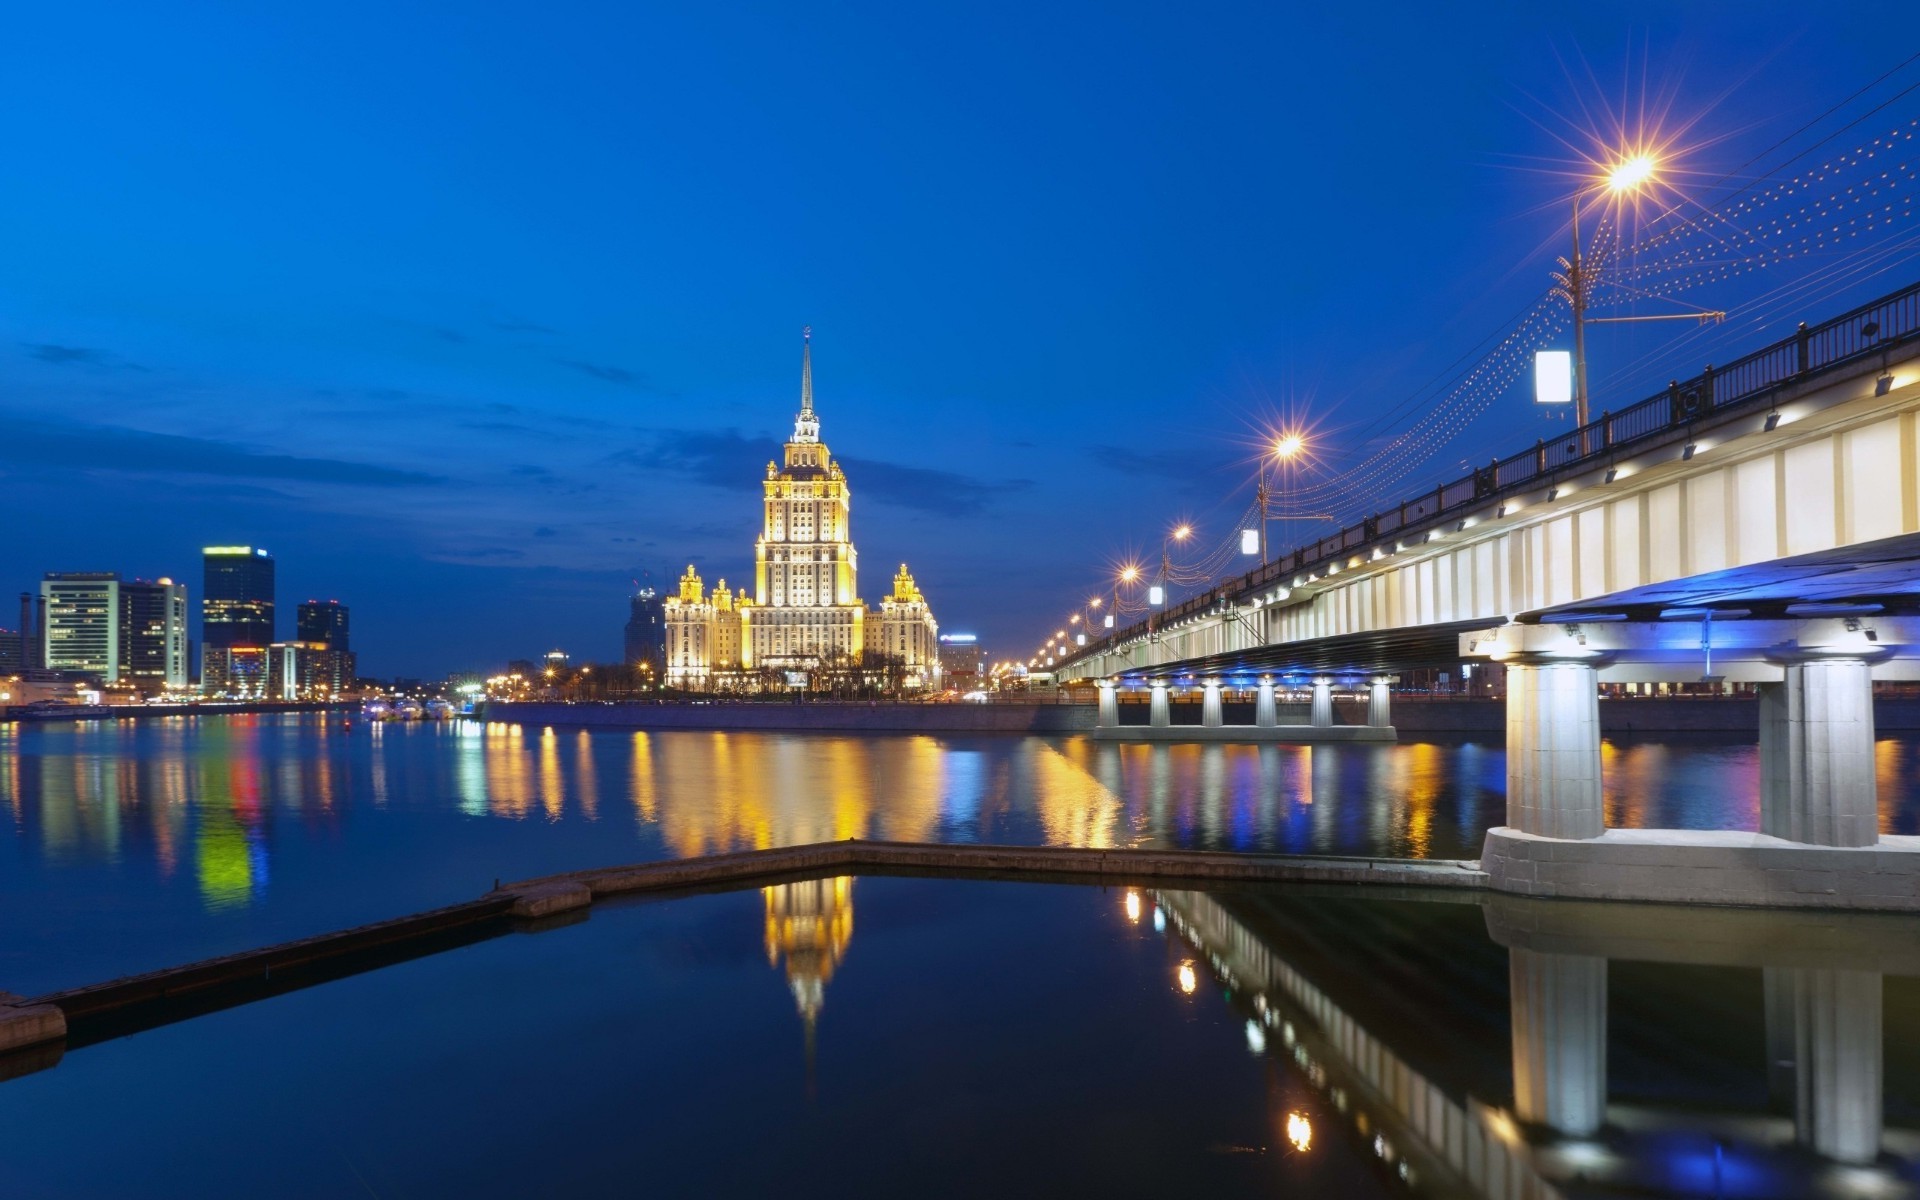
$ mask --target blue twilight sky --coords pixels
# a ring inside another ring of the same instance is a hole
[[[1566,168],[1599,112],[1666,111],[1707,201],[1886,101],[1777,179],[1920,115],[1913,62],[1834,115],[1827,111],[1920,50],[1920,4],[855,5],[427,4],[320,5],[66,3],[15,7],[0,50],[0,448],[0,586],[9,594],[53,569],[184,576],[197,598],[201,544],[257,543],[278,556],[285,636],[294,600],[331,595],[351,604],[363,671],[384,676],[489,667],[557,645],[592,660],[616,657],[631,577],[668,585],[689,560],[712,582],[750,580],[759,475],[797,406],[800,327],[812,324],[823,437],[849,468],[866,599],[878,600],[897,562],[910,561],[948,630],[976,630],[994,651],[1022,654],[1131,549],[1155,551],[1167,520],[1191,515],[1209,540],[1226,536],[1251,494],[1251,440],[1280,417],[1310,422],[1328,474],[1396,428],[1379,420],[1540,295],[1565,233]],[[1624,402],[1712,357],[1912,280],[1913,258],[1824,278],[1800,258],[1688,294],[1735,317],[1703,336],[1671,326],[1595,335],[1595,403]],[[1406,487],[1526,444],[1552,428],[1517,385],[1404,478]]]

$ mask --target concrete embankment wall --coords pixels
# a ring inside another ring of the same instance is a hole
[[[992,734],[1065,733],[1092,730],[1096,716],[1094,705],[1046,703],[896,703],[834,702],[778,703],[717,701],[710,703],[490,703],[485,719],[523,724],[655,730],[720,730],[802,732]]]
[[[827,702],[792,704],[723,701],[712,703],[492,703],[486,719],[524,724],[659,730],[675,729],[879,733],[1059,734],[1091,731],[1097,718],[1093,704],[1023,703],[868,704]],[[1758,738],[1757,701],[1750,697],[1649,697],[1600,700],[1601,729],[1607,734],[1722,733]],[[1422,734],[1505,735],[1504,699],[1434,699],[1396,694],[1392,701],[1392,720],[1401,740],[1417,740]],[[1876,731],[1883,733],[1920,731],[1920,697],[1880,696],[1875,701]],[[1335,699],[1336,725],[1366,726],[1365,700]],[[1175,703],[1171,717],[1176,726],[1200,724],[1199,703]],[[1229,724],[1252,724],[1252,706],[1227,704],[1223,715]],[[1122,725],[1145,724],[1145,705],[1122,705]]]
[[[1665,733],[1727,733],[1758,739],[1758,702],[1750,697],[1642,697],[1599,700],[1599,713],[1602,733],[1619,735]],[[1392,700],[1392,721],[1402,741],[1416,739],[1422,734],[1485,734],[1504,736],[1506,707],[1503,699],[1428,699],[1395,695]],[[1874,702],[1876,733],[1920,731],[1920,697],[1880,696]],[[1343,724],[1365,724],[1366,701],[1335,699],[1336,720]]]
[[[129,720],[183,716],[208,716],[312,712],[357,709],[358,703],[300,702],[258,702],[229,704],[117,705],[73,705],[56,708],[29,709],[22,706],[9,707],[0,705],[0,721],[41,722],[65,722],[95,720]]]

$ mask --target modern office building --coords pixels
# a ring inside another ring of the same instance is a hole
[[[204,577],[202,608],[202,686],[205,693],[244,699],[266,695],[267,651],[275,639],[275,563],[266,550],[248,546],[211,546],[203,549]]]
[[[664,669],[666,642],[665,606],[664,599],[651,586],[638,588],[630,597],[630,615],[624,630],[624,662],[630,666],[647,662],[656,673]]]
[[[950,686],[973,685],[986,675],[986,653],[974,633],[951,633],[938,635],[939,655],[942,671]]]
[[[349,608],[336,600],[321,601],[310,600],[299,604],[296,615],[297,652],[294,666],[293,687],[300,699],[327,699],[350,692],[356,679],[357,663],[350,642]]]
[[[722,579],[710,595],[690,564],[676,594],[664,600],[668,684],[685,687],[711,687],[722,676],[742,677],[768,668],[792,676],[829,663],[860,663],[869,648],[898,658],[903,683],[928,687],[938,678],[937,627],[928,604],[903,564],[878,612],[872,614],[857,593],[857,557],[850,529],[851,493],[846,475],[820,439],[820,422],[814,410],[809,337],[803,343],[801,405],[780,464],[768,462],[762,482],[763,530],[755,545],[754,595],[734,594]]]
[[[121,580],[115,572],[48,572],[41,581],[41,599],[46,609],[41,660],[47,669],[85,673],[109,685],[120,678],[123,643],[121,632]]]
[[[125,581],[120,584],[121,679],[148,693],[185,690],[189,684],[188,633],[188,600],[185,586],[165,577],[154,581]]]

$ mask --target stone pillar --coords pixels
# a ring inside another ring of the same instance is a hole
[[[1524,1121],[1576,1137],[1590,1136],[1599,1130],[1605,1119],[1607,1038],[1605,958],[1557,954],[1514,948],[1509,950],[1512,1064],[1516,1113]]]
[[[1790,1084],[1797,1142],[1819,1154],[1846,1163],[1871,1163],[1880,1151],[1883,1120],[1882,1093],[1883,981],[1879,972],[1814,968],[1765,968],[1763,972],[1770,1058],[1789,1053],[1791,1058],[1770,1063],[1770,1075],[1776,1084]]]
[[[1391,718],[1390,695],[1388,679],[1383,678],[1375,678],[1370,685],[1368,712],[1368,726],[1374,728],[1390,728],[1392,723]]]
[[[1331,698],[1331,679],[1321,677],[1313,680],[1312,687],[1311,726],[1318,728],[1330,728],[1333,724],[1333,714]]]
[[[1878,842],[1878,825],[1871,676],[1869,664],[1857,659],[1818,659],[1786,664],[1784,682],[1760,685],[1761,832],[1787,840],[1816,845],[1858,847]]]
[[[1277,710],[1274,685],[1270,679],[1261,679],[1257,691],[1255,726],[1263,728],[1271,728],[1277,726]]]
[[[1221,689],[1220,683],[1216,678],[1204,681],[1203,694],[1202,726],[1217,727],[1223,725]]]
[[[1098,684],[1098,706],[1096,727],[1101,728],[1114,728],[1119,726],[1117,694],[1117,687],[1112,680],[1101,680]]]
[[[1170,725],[1170,715],[1167,685],[1165,681],[1156,679],[1150,683],[1150,725],[1154,727],[1165,727]]]
[[[1544,660],[1506,662],[1507,825],[1520,831],[1546,837],[1577,839],[1599,837],[1604,831],[1602,800],[1596,666],[1590,661]]]

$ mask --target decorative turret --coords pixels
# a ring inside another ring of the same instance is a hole
[[[893,581],[893,589],[887,599],[899,604],[924,601],[915,581],[906,564],[902,563]]]
[[[704,589],[702,578],[696,574],[693,564],[689,564],[679,582],[678,600],[684,604],[698,604],[703,602]]]

